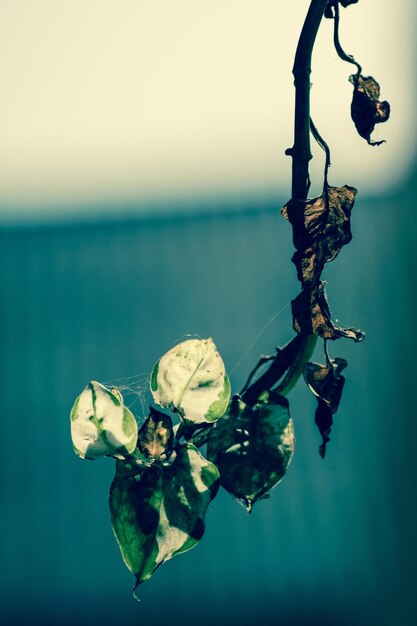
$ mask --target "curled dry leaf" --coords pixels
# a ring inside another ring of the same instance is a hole
[[[346,368],[348,364],[346,360],[342,358],[330,359],[329,364],[325,365],[314,363],[306,363],[303,370],[303,374],[306,382],[313,394],[318,398],[320,398],[328,404],[334,414],[337,411],[340,401],[345,380],[342,371]]]
[[[294,451],[295,441],[293,423],[289,413],[289,405],[287,399],[272,390],[264,394],[252,408],[235,396],[226,415],[213,426],[208,443],[207,452],[208,458],[219,468],[221,484],[227,491],[243,502],[249,512],[256,501],[262,497],[283,478]]]
[[[366,139],[369,145],[381,145],[386,140],[376,141],[371,140],[371,135],[374,130],[376,124],[385,122],[389,119],[390,113],[390,104],[386,101],[380,101],[380,86],[376,80],[371,76],[366,77],[360,74],[350,76],[349,80],[354,86],[353,97],[351,107],[351,115],[359,135]]]
[[[173,430],[171,417],[151,407],[149,416],[140,429],[138,436],[138,448],[144,455],[152,459],[159,460],[164,460],[171,451],[173,444]]]
[[[292,302],[292,310],[294,326],[294,330],[300,334],[304,334],[308,335],[313,334],[321,336],[324,339],[329,339],[334,340],[340,337],[352,338],[356,343],[360,341],[366,336],[362,331],[351,328],[344,329],[333,323],[327,299],[324,281],[320,281],[317,285],[304,287],[298,296]]]
[[[311,285],[319,280],[325,263],[333,261],[343,246],[351,241],[352,237],[350,222],[351,213],[358,190],[346,184],[343,188],[329,186],[321,196],[305,202],[290,200],[283,208],[281,212],[292,225],[293,229],[293,240],[296,251],[292,259],[297,269],[298,278],[303,285]]]
[[[319,453],[322,458],[324,458],[326,453],[327,448],[327,444],[330,440],[330,434],[332,429],[333,423],[333,414],[329,406],[322,400],[318,398],[318,405],[315,414],[315,422],[317,426],[322,437],[322,442],[319,447]]]
[[[340,358],[330,359],[327,365],[315,363],[307,363],[304,367],[303,373],[306,382],[318,401],[315,417],[315,422],[319,430],[322,437],[322,443],[319,448],[320,455],[324,458],[326,451],[326,446],[330,439],[330,435],[333,423],[333,414],[337,411],[340,401],[345,381],[344,377],[341,373],[347,366],[347,360]]]

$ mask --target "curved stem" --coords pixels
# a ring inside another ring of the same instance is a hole
[[[197,448],[207,443],[208,440],[210,436],[211,431],[215,423],[211,423],[206,426],[198,433],[189,439],[188,442],[191,443],[197,447]]]
[[[250,387],[242,394],[242,399],[246,404],[251,405],[255,404],[260,394],[267,390],[272,388],[287,369],[286,375],[277,391],[283,395],[287,395],[293,388],[302,374],[305,363],[309,361],[315,348],[318,338],[314,335],[297,335],[286,347],[279,351],[275,361],[266,373],[262,376]],[[210,436],[213,424],[208,424],[188,440],[188,441],[198,447],[206,444]]]
[[[310,116],[310,128],[312,136],[325,153],[324,179],[324,185],[323,187],[325,192],[327,191],[328,183],[328,171],[331,164],[331,158],[330,149],[326,141],[323,139],[313,121]]]
[[[335,0],[334,5],[334,13],[335,11],[334,20],[334,45],[339,57],[343,60],[356,66],[357,70],[356,77],[358,78],[362,71],[361,65],[356,61],[352,55],[348,55],[343,49],[340,43],[339,34],[340,11],[339,10],[339,1]]]
[[[277,388],[277,392],[285,396],[293,389],[301,375],[302,375],[304,366],[311,358],[317,343],[318,335],[305,335],[302,349],[297,354],[296,358],[287,372],[282,382]]]
[[[296,335],[286,346],[278,351],[276,356],[267,370],[252,384],[241,394],[242,399],[245,404],[252,406],[257,402],[259,395],[275,386],[288,370],[289,372],[294,362],[298,360],[298,355],[303,354],[305,345],[308,335]]]

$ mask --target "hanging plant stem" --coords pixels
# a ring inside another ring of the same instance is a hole
[[[362,67],[355,59],[352,55],[346,53],[342,47],[339,36],[340,12],[339,4],[338,0],[335,0],[333,4],[334,12],[334,45],[337,53],[342,60],[352,64],[356,66],[357,72],[355,76],[355,80],[357,80],[362,72]]]
[[[301,32],[295,56],[293,69],[295,92],[294,146],[286,150],[286,154],[292,157],[292,201],[299,201],[297,205],[301,212],[304,208],[304,202],[307,198],[310,186],[309,163],[312,158],[310,143],[311,122],[310,117],[310,81],[312,53],[317,33],[327,5],[327,0],[312,0]],[[272,360],[268,370],[253,384],[245,390],[242,396],[245,403],[253,405],[261,394],[276,385],[286,371],[286,375],[278,390],[283,394],[288,393],[295,385],[302,373],[304,364],[310,359],[317,342],[317,335],[299,335],[288,344],[282,351],[278,351],[276,358]],[[291,359],[288,364],[285,358],[284,351],[289,351],[291,345]],[[326,176],[328,166],[326,160]]]

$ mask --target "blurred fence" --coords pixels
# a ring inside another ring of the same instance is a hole
[[[214,337],[237,391],[260,354],[269,352],[292,337],[289,300],[297,294],[290,230],[276,207],[259,205],[246,210],[193,216],[4,229],[0,234],[2,382],[0,458],[2,512],[0,525],[2,612],[9,624],[111,624],[116,620],[150,625],[170,622],[186,624],[293,624],[298,625],[409,624],[414,606],[413,578],[416,552],[415,451],[414,351],[415,275],[410,266],[416,257],[412,229],[391,200],[358,203],[353,215],[354,241],[326,271],[331,305],[343,324],[365,327],[369,336],[361,346],[342,341],[331,347],[332,354],[349,358],[346,389],[325,462],[318,455],[319,436],[314,427],[314,400],[302,383],[290,399],[296,428],[297,450],[288,475],[267,500],[258,503],[251,516],[222,492],[209,510],[206,535],[197,549],[166,564],[139,590],[140,604],[131,599],[130,587],[133,581],[122,562],[110,528],[107,500],[113,469],[112,460],[84,463],[73,455],[69,434],[69,412],[74,398],[90,379],[118,382],[131,389],[140,420],[146,400],[146,376],[159,356],[187,333]]]

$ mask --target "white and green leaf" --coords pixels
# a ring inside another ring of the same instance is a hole
[[[71,411],[71,433],[74,449],[77,455],[86,459],[95,459],[102,456],[110,456],[133,452],[136,446],[138,431],[137,423],[131,411],[124,405],[122,395],[116,388],[110,389],[95,381],[91,381],[76,400]]]
[[[129,473],[126,469],[126,464],[118,464],[119,469],[110,489],[110,507],[113,530],[124,560],[130,571],[135,575],[137,585],[149,578],[160,565],[173,557],[194,547],[203,536],[205,528],[204,519],[209,503],[217,493],[219,482],[219,473],[215,465],[206,460],[193,444],[185,444],[178,452],[171,466],[162,468],[158,463],[146,470]]]
[[[229,402],[231,390],[224,364],[211,337],[203,340],[193,339],[182,342],[167,352],[154,367],[151,376],[151,389],[154,401],[163,407],[174,407],[185,421],[196,423],[213,422],[220,418],[225,412]]]

